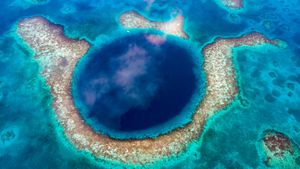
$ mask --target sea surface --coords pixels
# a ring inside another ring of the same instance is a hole
[[[201,57],[201,49],[217,37],[237,37],[254,31],[259,32],[270,38],[280,39],[288,43],[286,48],[265,47],[253,48],[241,48],[235,51],[234,63],[237,70],[238,82],[240,93],[231,105],[208,121],[200,141],[201,145],[183,160],[175,162],[168,168],[181,169],[193,169],[212,168],[223,169],[266,168],[259,147],[262,132],[266,129],[272,129],[283,132],[291,138],[296,144],[300,145],[300,1],[296,0],[285,1],[281,0],[245,0],[245,8],[240,12],[224,9],[211,0],[192,0],[188,1],[172,0],[156,0],[151,3],[145,1],[123,0],[106,1],[102,0],[59,0],[37,1],[33,3],[29,0],[1,0],[0,5],[0,169],[81,169],[124,168],[119,165],[108,165],[106,161],[96,160],[86,153],[77,151],[62,135],[58,128],[51,104],[52,100],[50,90],[44,79],[40,74],[41,68],[33,57],[33,53],[23,44],[16,34],[16,23],[25,18],[35,16],[43,16],[55,23],[63,26],[68,37],[83,39],[87,40],[97,48],[101,48],[105,43],[110,42],[116,37],[121,29],[117,19],[124,11],[135,10],[140,12],[146,17],[161,21],[167,21],[179,12],[185,17],[185,30],[190,36],[190,40],[196,48],[192,50]],[[3,136],[9,130],[12,138],[6,142]]]
[[[90,49],[91,53],[86,55],[78,65],[73,78],[73,97],[78,108],[85,119],[96,130],[116,138],[136,138],[155,137],[161,134],[166,133],[189,122],[200,101],[205,91],[205,76],[201,64],[195,64],[203,59],[189,50],[189,45],[171,40],[171,38],[164,38],[162,34],[134,32],[133,34],[118,38],[98,49]],[[155,38],[163,44],[158,44],[148,39]]]

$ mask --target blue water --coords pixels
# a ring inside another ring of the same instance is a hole
[[[207,124],[200,146],[183,159],[172,163],[172,165],[164,164],[165,168],[191,168],[195,169],[208,168],[266,168],[257,147],[261,132],[265,129],[276,129],[290,136],[296,144],[300,144],[300,93],[300,55],[299,32],[300,22],[299,1],[263,0],[252,1],[246,0],[247,8],[244,12],[239,13],[227,11],[217,6],[214,1],[202,0],[180,1],[172,0],[168,1],[156,0],[149,9],[145,1],[132,1],[72,0],[68,1],[52,0],[45,4],[33,5],[27,1],[15,0],[2,0],[0,4],[0,16],[1,20],[0,37],[0,169],[33,169],[46,168],[50,169],[87,168],[116,168],[120,166],[107,166],[104,161],[94,159],[83,153],[79,152],[70,145],[62,137],[55,121],[51,107],[51,95],[43,77],[39,75],[40,67],[26,47],[15,39],[15,25],[20,19],[32,16],[42,15],[65,27],[65,32],[70,37],[87,39],[91,44],[96,46],[111,40],[111,36],[115,34],[120,28],[117,22],[118,16],[127,9],[133,9],[143,12],[145,16],[160,20],[167,20],[173,16],[173,12],[178,10],[184,15],[186,24],[185,29],[191,38],[190,42],[197,47],[196,53],[200,54],[201,49],[207,42],[211,42],[217,36],[234,37],[247,32],[258,31],[269,37],[282,39],[287,42],[288,47],[284,49],[263,48],[255,49],[244,49],[236,52],[236,65],[238,69],[239,85],[241,94],[234,102],[231,107],[225,110]],[[9,139],[4,139],[7,132],[12,133]]]
[[[74,99],[78,100],[78,107],[84,106],[81,112],[86,119],[91,121],[91,125],[98,131],[114,137],[120,138],[112,133],[126,132],[126,138],[132,138],[132,132],[135,133],[135,137],[151,137],[172,130],[185,124],[185,119],[189,119],[198,105],[193,105],[188,113],[183,111],[191,100],[194,92],[204,93],[204,77],[196,78],[195,73],[202,75],[201,68],[194,63],[192,53],[174,41],[166,39],[164,43],[159,45],[151,43],[146,37],[153,36],[161,36],[157,34],[139,33],[119,38],[97,50],[95,49],[83,59],[82,63],[78,65],[79,69],[75,74],[74,95]],[[169,124],[165,124],[166,128],[161,125],[170,121],[181,114],[182,114],[180,119]],[[196,90],[199,85],[201,90]],[[195,68],[199,71],[194,72]],[[201,101],[197,98],[197,102]],[[140,132],[140,136],[136,134]]]

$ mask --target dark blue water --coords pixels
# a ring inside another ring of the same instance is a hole
[[[79,102],[86,108],[87,112],[82,114],[87,118],[93,120],[93,125],[103,126],[108,130],[112,129],[121,132],[128,132],[148,129],[166,123],[173,118],[179,115],[190,101],[196,89],[196,76],[194,72],[195,65],[191,53],[183,47],[178,45],[174,42],[168,40],[159,45],[151,43],[146,37],[153,36],[149,34],[138,33],[118,39],[100,49],[96,50],[87,56],[89,59],[78,74],[78,79],[75,83],[75,92],[78,92]]]

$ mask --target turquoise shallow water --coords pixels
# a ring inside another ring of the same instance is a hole
[[[285,133],[293,139],[296,144],[300,144],[300,90],[300,54],[299,31],[300,21],[299,4],[298,0],[290,1],[269,0],[247,1],[247,8],[243,13],[230,12],[218,7],[213,1],[204,0],[183,2],[179,1],[155,1],[149,9],[145,1],[83,1],[70,1],[50,0],[47,4],[33,5],[28,1],[14,0],[5,0],[0,2],[1,27],[0,32],[0,155],[0,166],[5,169],[42,168],[57,169],[78,168],[89,169],[123,167],[118,165],[112,165],[100,160],[96,161],[88,155],[77,151],[62,137],[55,121],[51,107],[51,94],[44,80],[38,73],[40,68],[28,49],[15,38],[15,24],[22,18],[42,15],[65,27],[65,32],[69,37],[85,38],[93,44],[97,46],[110,41],[111,37],[115,37],[120,29],[116,18],[124,11],[132,9],[139,10],[147,16],[160,20],[167,20],[178,10],[182,12],[186,19],[185,31],[191,36],[191,41],[197,48],[199,54],[203,46],[218,36],[233,37],[249,32],[258,31],[269,37],[282,39],[287,42],[288,47],[283,49],[270,48],[244,49],[237,50],[235,62],[238,70],[239,84],[241,94],[230,107],[209,121],[199,144],[195,149],[181,159],[163,166],[170,168],[267,168],[264,164],[257,145],[262,131],[266,129],[275,129]],[[5,140],[7,131],[10,131],[9,139]]]

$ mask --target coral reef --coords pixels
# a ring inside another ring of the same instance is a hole
[[[63,127],[66,137],[80,150],[84,150],[91,153],[96,157],[109,160],[122,162],[130,164],[143,164],[162,160],[181,153],[186,150],[187,146],[199,138],[207,119],[232,102],[238,91],[235,72],[232,59],[233,53],[233,48],[241,46],[255,46],[267,44],[278,45],[277,41],[269,40],[259,33],[253,33],[237,38],[219,38],[204,48],[202,52],[205,60],[203,67],[206,74],[207,88],[205,96],[194,114],[190,123],[183,127],[174,130],[169,133],[152,139],[130,140],[118,140],[94,131],[83,121],[81,116],[77,109],[75,108],[71,93],[71,85],[72,75],[76,64],[81,57],[86,53],[90,46],[86,41],[70,39],[64,36],[62,27],[51,23],[43,17],[33,17],[21,21],[18,25],[17,32],[22,39],[32,48],[36,58],[42,66],[42,73],[51,89],[53,97],[52,107],[54,108],[57,119]],[[136,16],[132,14],[128,16]],[[135,24],[131,27],[138,25]]]
[[[8,129],[6,130],[5,130],[0,133],[0,143],[5,145],[6,144],[7,144],[13,140],[15,139],[16,135],[16,134],[13,130],[9,129]]]
[[[132,11],[130,11],[122,14],[119,19],[120,24],[125,28],[129,29],[132,28],[154,29],[158,30],[167,34],[175,35],[176,36],[187,39],[189,38],[187,34],[184,32],[183,28],[183,24],[184,20],[183,16],[178,16],[172,20],[167,22],[158,22],[152,21],[142,16],[136,12]]]
[[[229,9],[236,10],[243,8],[243,0],[218,0],[223,6]]]
[[[265,164],[268,166],[279,168],[297,168],[296,166],[300,167],[299,158],[300,160],[300,150],[299,148],[289,137],[282,133],[274,130],[266,130],[265,132],[264,130],[264,135],[262,140],[263,148],[264,151],[266,156],[265,159]]]

